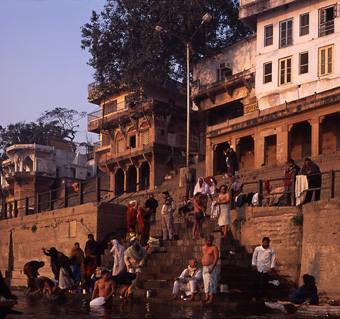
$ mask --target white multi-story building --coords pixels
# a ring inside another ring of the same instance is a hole
[[[255,91],[260,111],[271,107],[303,98],[335,88],[340,86],[340,64],[336,62],[336,57],[340,55],[340,19],[338,19],[338,4],[333,1],[303,1],[266,1],[276,3],[276,7],[270,5],[266,11],[259,8],[256,17],[257,43],[256,56],[256,80]],[[246,24],[253,14],[243,6],[241,1],[241,14],[251,14],[244,17],[243,20]],[[248,1],[248,6],[257,7],[260,1]]]
[[[290,157],[297,160],[312,156],[317,161],[319,156],[340,151],[340,65],[336,59],[340,52],[340,31],[339,4],[333,1],[248,0],[240,0],[239,19],[257,32],[253,36],[227,48],[220,52],[201,61],[195,66],[194,75],[195,85],[191,95],[195,103],[206,115],[206,153],[210,155],[206,160],[207,174],[214,174],[221,171],[223,157],[221,149],[231,145],[236,149],[240,163],[240,170],[259,168],[263,166],[284,164]],[[226,61],[234,61],[227,66],[228,72],[221,77],[218,65],[221,61],[221,54]],[[230,115],[238,104],[238,116]],[[253,76],[255,81],[249,81]]]

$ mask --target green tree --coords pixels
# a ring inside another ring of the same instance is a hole
[[[75,146],[73,142],[77,132],[78,126],[75,117],[83,117],[87,112],[78,112],[74,110],[70,110],[63,108],[57,108],[51,111],[45,111],[42,116],[37,119],[37,122],[33,122],[27,123],[22,121],[14,124],[10,124],[6,127],[0,126],[0,160],[6,159],[6,148],[14,144],[32,144],[34,143],[43,145],[47,145],[50,137],[63,139],[69,141],[71,146]]]
[[[82,34],[82,49],[87,49],[92,56],[87,63],[95,69],[94,78],[102,92],[120,89],[124,86],[133,91],[152,80],[162,81],[166,78],[185,79],[185,48],[182,42],[188,42],[202,20],[203,15],[208,12],[214,17],[208,25],[204,23],[192,41],[191,52],[192,62],[214,50],[223,48],[248,35],[251,31],[238,20],[237,0],[107,0],[104,10],[99,14],[93,11],[90,21],[81,28]],[[168,34],[161,34],[154,29],[157,24],[178,37]],[[184,41],[179,41],[178,36]]]
[[[73,110],[58,107],[50,111],[46,111],[36,120],[40,123],[48,127],[56,128],[61,130],[62,134],[61,138],[68,139],[72,145],[77,132],[79,125],[74,117],[82,118],[88,114],[85,112],[80,112]]]

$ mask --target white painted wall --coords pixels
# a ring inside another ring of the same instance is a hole
[[[325,91],[340,86],[340,64],[337,58],[340,57],[340,23],[339,12],[335,19],[334,24],[335,32],[328,36],[318,37],[318,33],[319,9],[337,3],[329,0],[321,1],[311,0],[313,1],[297,1],[289,5],[288,9],[282,9],[268,13],[263,13],[258,16],[257,31],[256,68],[255,93],[257,97],[260,110],[266,109],[287,102]],[[319,48],[334,44],[334,73],[318,77],[318,52]],[[293,45],[283,48],[279,48],[279,29],[280,21],[293,18]],[[284,58],[292,55],[292,83],[287,85],[279,86],[279,67],[278,63],[279,59]],[[299,54],[306,51],[309,51],[309,73],[299,75]],[[300,19],[300,15],[309,12],[309,35],[299,36]],[[272,61],[273,65],[272,82],[263,84],[263,64]],[[264,48],[264,27],[273,23],[273,44]]]
[[[244,71],[249,70],[255,67],[256,36],[251,36],[232,45],[226,48],[221,50],[214,55],[202,59],[194,66],[193,75],[193,81],[199,80],[201,86],[211,84],[217,82],[218,78],[218,69],[220,64],[226,61],[230,61],[232,65],[232,74],[234,75]],[[193,88],[192,93],[195,94],[195,88]]]

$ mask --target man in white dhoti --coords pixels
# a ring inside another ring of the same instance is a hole
[[[191,259],[188,268],[187,268],[183,271],[179,277],[175,278],[175,280],[173,288],[173,297],[168,300],[176,300],[178,296],[179,290],[179,289],[183,289],[185,291],[186,295],[191,295],[189,299],[189,301],[193,301],[194,299],[194,295],[197,291],[198,286],[199,287],[202,280],[202,271],[201,269],[197,267],[197,260],[195,259]]]

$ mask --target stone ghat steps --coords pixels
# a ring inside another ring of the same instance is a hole
[[[147,264],[143,271],[141,284],[144,289],[156,291],[163,289],[168,289],[167,295],[171,295],[174,278],[179,276],[188,265],[189,260],[194,257],[198,260],[200,266],[202,255],[202,248],[205,244],[205,240],[201,239],[191,240],[193,222],[191,217],[174,218],[174,237],[179,239],[164,242],[162,247],[159,248],[159,253],[148,253],[148,257]],[[237,240],[227,239],[221,239],[220,227],[217,225],[217,221],[207,218],[203,225],[202,233],[209,234],[213,234],[215,238],[214,244],[219,247],[220,257],[218,264],[220,272],[220,283],[226,284],[230,285],[231,289],[235,289],[248,292],[251,291],[251,281],[250,266],[251,256],[245,250],[245,248],[239,245]],[[158,218],[156,223],[151,226],[151,236],[161,236],[161,222]]]

